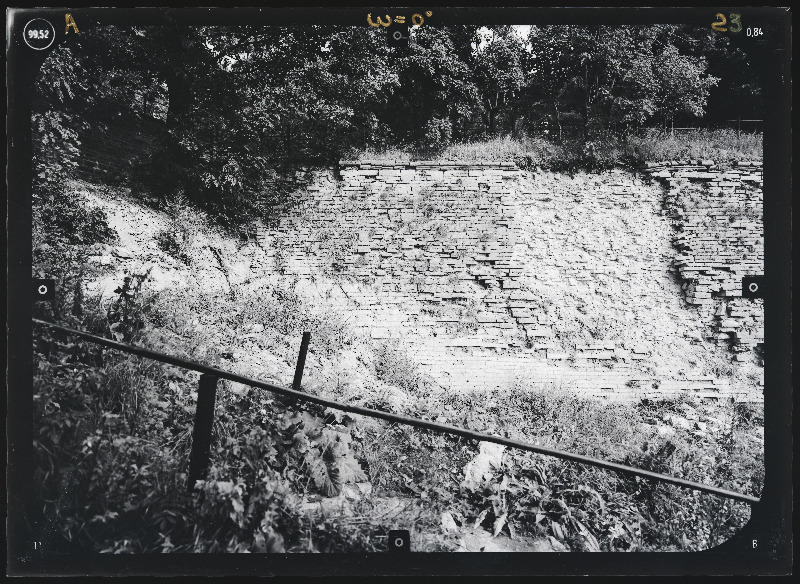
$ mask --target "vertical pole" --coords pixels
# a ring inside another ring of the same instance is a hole
[[[311,334],[310,332],[304,332],[303,335],[293,383],[293,389],[298,391],[300,390],[304,367]]]
[[[202,374],[199,382],[198,395],[192,441],[188,487],[190,491],[194,488],[195,482],[205,478],[209,465],[211,440],[215,401],[218,378],[207,374]]]
[[[83,275],[81,272],[76,280],[76,281],[73,299],[72,314],[79,318],[83,316],[83,294],[82,279]]]

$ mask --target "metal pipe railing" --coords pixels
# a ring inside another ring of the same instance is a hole
[[[757,497],[638,468],[537,445],[407,416],[346,404],[257,380],[205,365],[147,349],[122,343],[34,318],[33,322],[38,325],[46,326],[106,347],[165,363],[196,371],[211,378],[227,380],[263,389],[268,391],[344,411],[471,439],[499,444],[512,448],[538,453],[621,473],[650,479],[751,504],[760,502]],[[198,461],[192,468],[203,469],[209,465],[207,459]],[[202,422],[198,411],[196,423],[207,423],[204,417]],[[205,448],[204,438],[199,447]],[[200,405],[200,393],[198,399],[198,409]],[[200,436],[206,435],[202,429]],[[211,401],[213,413],[213,397]]]

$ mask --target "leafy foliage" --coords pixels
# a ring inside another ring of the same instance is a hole
[[[232,392],[223,384],[215,414],[213,464],[207,479],[186,492],[186,468],[198,378],[179,369],[106,351],[50,333],[37,334],[35,393],[37,468],[44,516],[50,520],[50,540],[82,548],[118,553],[155,552],[265,552],[374,549],[381,528],[342,519],[337,523],[310,522],[303,501],[342,495],[347,485],[369,480],[375,489],[420,500],[424,530],[434,534],[439,527],[431,518],[450,512],[457,526],[478,526],[499,537],[552,537],[577,550],[706,549],[730,537],[748,518],[747,506],[534,454],[509,452],[476,484],[463,485],[463,467],[475,454],[475,443],[435,433],[359,419],[250,390]],[[384,382],[417,394],[403,412],[544,444],[756,494],[763,480],[763,467],[757,455],[741,444],[762,420],[757,407],[733,407],[724,432],[699,438],[687,432],[665,440],[643,425],[644,419],[663,418],[685,410],[690,404],[603,405],[564,394],[520,388],[501,394],[424,396],[412,362],[389,343],[375,356]],[[82,317],[70,314],[62,322],[167,352],[207,361],[215,358],[204,331],[190,323],[197,309],[175,310],[176,302],[185,308],[186,300],[148,294],[133,281],[118,290],[118,298],[105,308],[87,296]],[[242,328],[235,322],[269,322],[280,331],[301,331],[312,318],[289,289],[276,289],[271,297],[258,290],[235,311],[207,305],[204,310],[222,317],[232,329]],[[387,402],[373,406],[391,410],[397,405]],[[365,503],[361,512],[368,518],[373,509]]]
[[[452,130],[449,121],[438,118],[432,118],[426,122],[423,132],[419,139],[417,147],[426,157],[436,153],[440,152],[450,145]]]
[[[281,203],[287,193],[275,192],[264,171],[271,166],[302,160],[327,163],[366,149],[409,148],[434,156],[453,142],[509,133],[518,139],[524,127],[533,136],[576,140],[574,151],[601,150],[609,133],[618,138],[650,123],[702,117],[710,100],[720,105],[719,92],[734,89],[753,112],[760,104],[754,67],[743,51],[704,28],[671,25],[637,26],[534,26],[525,39],[512,27],[426,26],[413,29],[409,50],[398,54],[387,46],[382,29],[320,25],[297,27],[100,27],[65,41],[47,58],[37,81],[38,94],[33,109],[37,172],[66,172],[76,164],[84,130],[122,114],[162,119],[165,127],[146,159],[134,161],[126,180],[162,199],[180,192],[230,228],[246,221],[260,208],[259,199]],[[581,160],[591,166],[593,154]]]
[[[34,221],[39,235],[51,245],[59,244],[84,245],[113,241],[116,237],[116,232],[108,226],[106,214],[101,210],[89,207],[84,197],[75,189],[69,188],[64,174],[43,173],[34,185],[34,200],[33,205]]]
[[[509,27],[498,27],[489,35],[485,46],[476,50],[474,69],[475,79],[480,91],[484,122],[490,135],[496,132],[496,119],[498,112],[508,108],[516,115],[520,114],[514,106],[518,104],[519,93],[526,84],[526,78],[524,68],[528,57],[521,39],[512,32]],[[511,128],[513,134],[514,124],[512,119]]]
[[[68,340],[46,329],[37,334],[35,390],[36,447],[44,517],[54,531],[47,536],[56,543],[112,553],[165,552],[262,552],[309,551],[330,545],[330,537],[342,538],[317,529],[311,538],[305,531],[307,520],[300,508],[303,492],[328,497],[339,495],[344,485],[367,479],[352,449],[351,420],[332,417],[316,406],[299,406],[284,400],[272,400],[254,390],[242,395],[221,391],[214,424],[215,450],[209,477],[187,493],[186,468],[194,408],[196,376],[180,370]],[[71,325],[178,355],[192,343],[165,333],[169,330],[189,330],[183,316],[172,311],[163,312],[139,287],[136,279],[125,282],[104,315],[100,306],[90,305],[79,322],[72,316]]]
[[[496,26],[483,46],[475,27],[421,27],[407,54],[393,55],[381,36],[363,27],[316,26],[291,28],[99,28],[59,46],[44,63],[32,120],[36,149],[34,264],[37,274],[56,278],[59,294],[52,304],[37,303],[34,315],[115,339],[209,362],[233,357],[243,327],[261,327],[249,337],[283,357],[297,350],[284,337],[313,329],[312,353],[328,358],[354,339],[341,315],[306,307],[292,285],[267,287],[244,295],[236,305],[147,292],[147,274],[127,274],[110,300],[83,293],[83,280],[101,275],[104,268],[86,261],[90,245],[102,248],[115,237],[101,211],[92,210],[66,180],[80,152],[80,131],[99,118],[123,112],[161,117],[166,127],[148,162],[131,173],[132,184],[156,195],[174,220],[159,237],[161,248],[187,262],[197,228],[181,214],[191,201],[227,226],[251,218],[261,201],[278,202],[284,195],[265,181],[268,161],[295,153],[327,161],[361,148],[412,147],[429,156],[507,157],[530,167],[597,168],[650,156],[666,159],[703,152],[755,153],[759,140],[719,135],[706,145],[677,140],[620,140],[632,128],[677,114],[702,115],[711,97],[719,64],[733,50],[702,33],[671,26],[535,28],[526,43],[507,28]],[[464,464],[475,455],[474,443],[405,427],[385,426],[250,391],[221,391],[215,414],[213,464],[208,476],[187,492],[186,455],[190,444],[197,378],[179,369],[98,349],[52,331],[38,331],[35,348],[35,443],[43,538],[103,552],[266,552],[376,549],[370,537],[386,530],[309,521],[304,502],[343,495],[348,485],[369,480],[379,489],[424,501],[429,511],[450,510],[457,523],[487,527],[494,534],[551,536],[578,550],[703,549],[726,539],[748,519],[745,506],[531,454],[508,454],[479,484],[461,485]],[[739,447],[762,421],[757,410],[738,408],[719,437],[680,433],[669,442],[646,428],[644,421],[674,407],[605,406],[547,392],[517,389],[502,396],[430,396],[431,385],[397,344],[377,345],[371,363],[378,390],[357,397],[363,403],[383,410],[396,408],[387,391],[397,389],[410,397],[404,412],[551,445],[754,493],[760,489],[764,468],[752,449]],[[517,130],[517,120],[558,129],[570,118],[581,124],[581,137],[553,144],[539,137],[471,144],[451,142],[486,132]],[[423,192],[418,205],[422,219],[435,216],[439,201]],[[202,328],[206,314],[218,324],[214,337]],[[707,63],[697,45],[715,48]]]
[[[561,112],[575,111],[579,116],[587,139],[597,131],[609,129],[623,133],[657,116],[666,116],[669,120],[676,114],[702,115],[710,89],[719,79],[706,74],[706,63],[702,57],[681,54],[673,42],[676,31],[675,26],[657,25],[652,27],[624,26],[618,27],[596,26],[565,27],[561,26],[533,27],[529,39],[532,46],[533,64],[537,75],[545,78],[545,83],[537,84],[533,99],[551,104],[556,124],[560,127]]]
[[[643,550],[697,550],[712,547],[731,537],[749,518],[748,506],[679,488],[530,453],[507,453],[499,467],[479,485],[466,490],[467,502],[452,502],[453,516],[476,521],[491,529],[503,523],[510,533],[552,535],[573,548],[586,551]],[[667,417],[669,412],[680,411],[688,404],[666,402],[646,405],[598,404],[571,396],[534,390],[513,393],[500,401],[492,396],[451,397],[436,409],[446,415],[463,410],[480,412],[468,425],[492,432],[510,432],[521,439],[597,457],[748,493],[758,494],[764,468],[733,445],[741,445],[751,424],[734,416],[721,436],[698,439],[689,435],[667,439],[642,435],[642,418]]]

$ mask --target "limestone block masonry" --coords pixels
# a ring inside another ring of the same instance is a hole
[[[671,182],[667,192],[623,171],[577,177],[524,171],[510,163],[473,164],[360,160],[340,162],[339,168],[299,170],[294,177],[301,186],[276,213],[272,224],[256,224],[255,235],[268,257],[267,269],[302,286],[324,281],[326,298],[365,336],[407,352],[440,387],[456,391],[501,389],[515,383],[563,388],[578,394],[614,399],[659,398],[687,392],[706,398],[762,399],[757,382],[743,382],[744,377],[763,378],[763,371],[745,349],[764,341],[760,303],[735,296],[742,274],[761,273],[760,205],[757,167],[744,165],[726,174],[705,167],[652,166],[649,175]],[[722,341],[733,341],[741,359],[742,375],[718,373],[729,369],[731,354]],[[682,253],[674,267],[673,226],[678,226]],[[714,224],[720,237],[710,239],[703,227]],[[736,221],[722,214],[737,207]]]
[[[740,161],[728,167],[720,167],[708,159],[693,164],[669,163],[647,165],[650,175],[666,183],[666,205],[672,211],[679,232],[673,242],[679,253],[674,264],[682,280],[687,302],[697,307],[703,319],[708,322],[710,335],[716,343],[729,345],[738,354],[764,343],[763,300],[742,299],[742,277],[746,275],[762,275],[764,270],[763,199],[763,169],[760,161]]]

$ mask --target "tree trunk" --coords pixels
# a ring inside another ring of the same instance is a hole
[[[584,89],[584,109],[583,113],[584,123],[584,141],[588,140],[589,115],[590,107],[590,100],[588,80],[588,64],[585,64]]]
[[[181,122],[185,120],[189,107],[189,98],[190,94],[186,80],[184,76],[170,67],[165,73],[167,88],[168,99],[167,120],[167,129],[172,130],[177,129]]]
[[[190,108],[191,94],[188,78],[185,71],[186,63],[185,55],[187,50],[188,40],[185,36],[185,32],[181,31],[178,27],[171,27],[161,32],[166,36],[164,41],[165,49],[162,58],[162,72],[166,82],[168,103],[167,108],[167,128],[171,131],[177,129],[180,124],[184,122]]]
[[[562,127],[560,119],[560,113],[558,107],[558,101],[556,101],[555,104],[556,117],[556,121],[558,129],[558,134],[560,144],[562,141],[563,143],[563,134]]]
[[[488,113],[482,113],[481,112],[481,117],[484,124],[487,128],[489,127],[490,123],[490,119]],[[490,106],[486,105],[488,106],[484,110],[487,112],[491,110]]]

